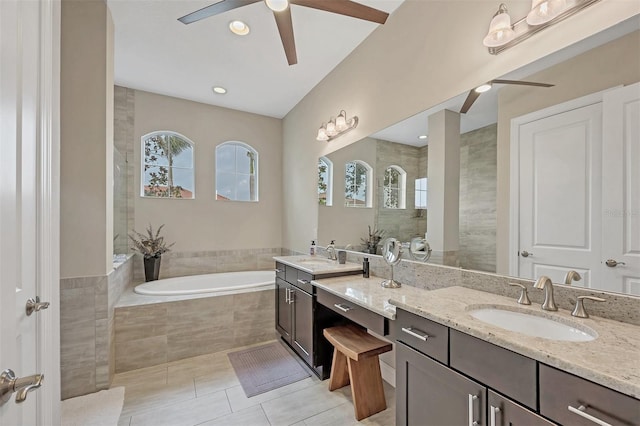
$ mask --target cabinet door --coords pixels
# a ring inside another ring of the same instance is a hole
[[[292,307],[289,296],[292,286],[286,282],[279,278],[276,278],[276,329],[287,341],[291,342],[292,328]]]
[[[486,390],[483,386],[457,373],[445,366],[418,352],[398,342],[396,346],[397,355],[396,372],[396,425],[453,426],[480,424],[485,424]]]
[[[551,426],[555,424],[545,419],[533,412],[490,390],[488,392],[488,403],[489,407],[488,418],[489,418],[488,425],[491,426]]]
[[[311,366],[313,362],[312,358],[313,350],[313,299],[311,295],[301,290],[293,287],[291,296],[293,299],[294,312],[293,343],[294,348],[305,361]]]

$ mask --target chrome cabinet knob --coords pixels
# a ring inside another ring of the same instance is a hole
[[[526,258],[530,256],[533,256],[533,253],[531,253],[525,250],[521,251],[520,254],[521,256]]]
[[[50,306],[50,302],[40,302],[40,298],[36,297],[35,299],[31,298],[28,299],[26,305],[25,312],[26,310],[26,315],[29,316],[35,312],[40,312],[38,311],[46,309]]]
[[[16,378],[15,373],[10,369],[5,369],[0,375],[0,406],[8,402],[13,393],[17,393],[15,400],[17,404],[25,401],[28,393],[42,386],[44,378],[44,374],[37,374],[21,378]]]
[[[605,261],[606,266],[611,267],[615,267],[619,265],[625,265],[625,262],[619,262],[613,259],[609,259]]]

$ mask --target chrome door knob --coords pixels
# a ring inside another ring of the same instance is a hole
[[[613,259],[609,259],[605,261],[606,266],[611,267],[615,267],[619,265],[625,265],[625,263],[623,262],[619,262]]]
[[[34,298],[36,299],[31,298],[27,300],[25,311],[26,310],[27,317],[28,316],[29,316],[33,313],[42,310],[46,309],[50,306],[50,302],[40,302],[40,301],[39,297]]]
[[[533,256],[533,253],[531,253],[525,250],[521,251],[520,254],[521,256],[527,258],[525,257]]]
[[[10,369],[5,369],[0,375],[0,406],[6,403],[11,397],[12,393],[17,393],[15,400],[17,404],[25,401],[28,393],[42,386],[44,378],[44,374],[37,374],[21,378],[16,378],[15,373]]]

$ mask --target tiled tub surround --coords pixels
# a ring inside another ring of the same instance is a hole
[[[237,347],[275,339],[274,308],[274,289],[264,290],[242,290],[234,293],[206,294],[187,296],[143,296],[134,294],[130,288],[122,298],[115,310],[115,368],[118,373],[221,351]]]
[[[114,307],[120,296],[133,280],[133,260],[129,258],[106,276],[64,278],[60,280],[60,289],[61,297],[60,306],[61,316],[60,320],[61,338],[61,366],[62,398],[64,399],[89,393],[108,388],[115,371],[114,324]]]
[[[586,319],[572,317],[568,311],[562,309],[556,312],[543,312],[538,304],[527,306],[517,304],[516,299],[456,286],[431,291],[427,291],[410,286],[404,286],[398,289],[384,289],[379,284],[382,278],[373,276],[369,279],[351,276],[316,280],[313,284],[390,319],[395,319],[395,306],[400,307],[408,311],[547,364],[635,397],[640,397],[640,361],[637,355],[640,351],[640,326],[592,316]],[[501,307],[508,310],[526,311],[534,315],[549,317],[558,321],[588,328],[596,331],[599,337],[589,342],[564,342],[529,336],[505,330],[482,322],[469,315],[469,308]]]
[[[432,290],[454,286],[460,286],[509,297],[517,299],[521,289],[508,285],[512,282],[527,285],[532,303],[540,305],[544,299],[544,291],[533,288],[533,281],[529,280],[488,273],[413,261],[403,260],[394,267],[394,279],[402,284],[428,290]],[[571,311],[575,304],[578,295],[590,295],[605,298],[607,302],[601,303],[588,303],[587,309],[590,315],[606,318],[636,325],[640,325],[640,297],[621,294],[607,293],[598,290],[554,284],[554,292],[555,300],[559,308]],[[368,257],[370,261],[370,273],[379,277],[388,278],[390,273],[390,268],[381,256],[354,252],[348,252],[347,261],[361,264],[364,257]]]
[[[171,251],[162,255],[160,274],[160,278],[167,278],[223,272],[230,272],[273,269],[273,256],[277,256],[290,253],[279,248],[268,248],[206,251],[190,252],[177,252]],[[134,277],[136,281],[144,281],[144,269],[141,255],[136,254],[134,265]]]

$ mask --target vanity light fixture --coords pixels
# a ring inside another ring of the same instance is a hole
[[[237,35],[243,36],[249,34],[250,30],[249,26],[244,22],[239,20],[230,21],[229,28],[231,32]]]
[[[496,55],[507,49],[520,43],[540,31],[565,19],[601,0],[532,0],[532,6],[528,15],[511,24],[511,19],[504,3],[500,5],[491,22],[488,33],[482,43],[487,47],[490,54]]]
[[[345,110],[341,110],[336,119],[332,117],[328,122],[321,125],[318,131],[316,139],[320,141],[330,141],[355,128],[358,123],[358,117],[354,115],[351,119],[347,119]]]

